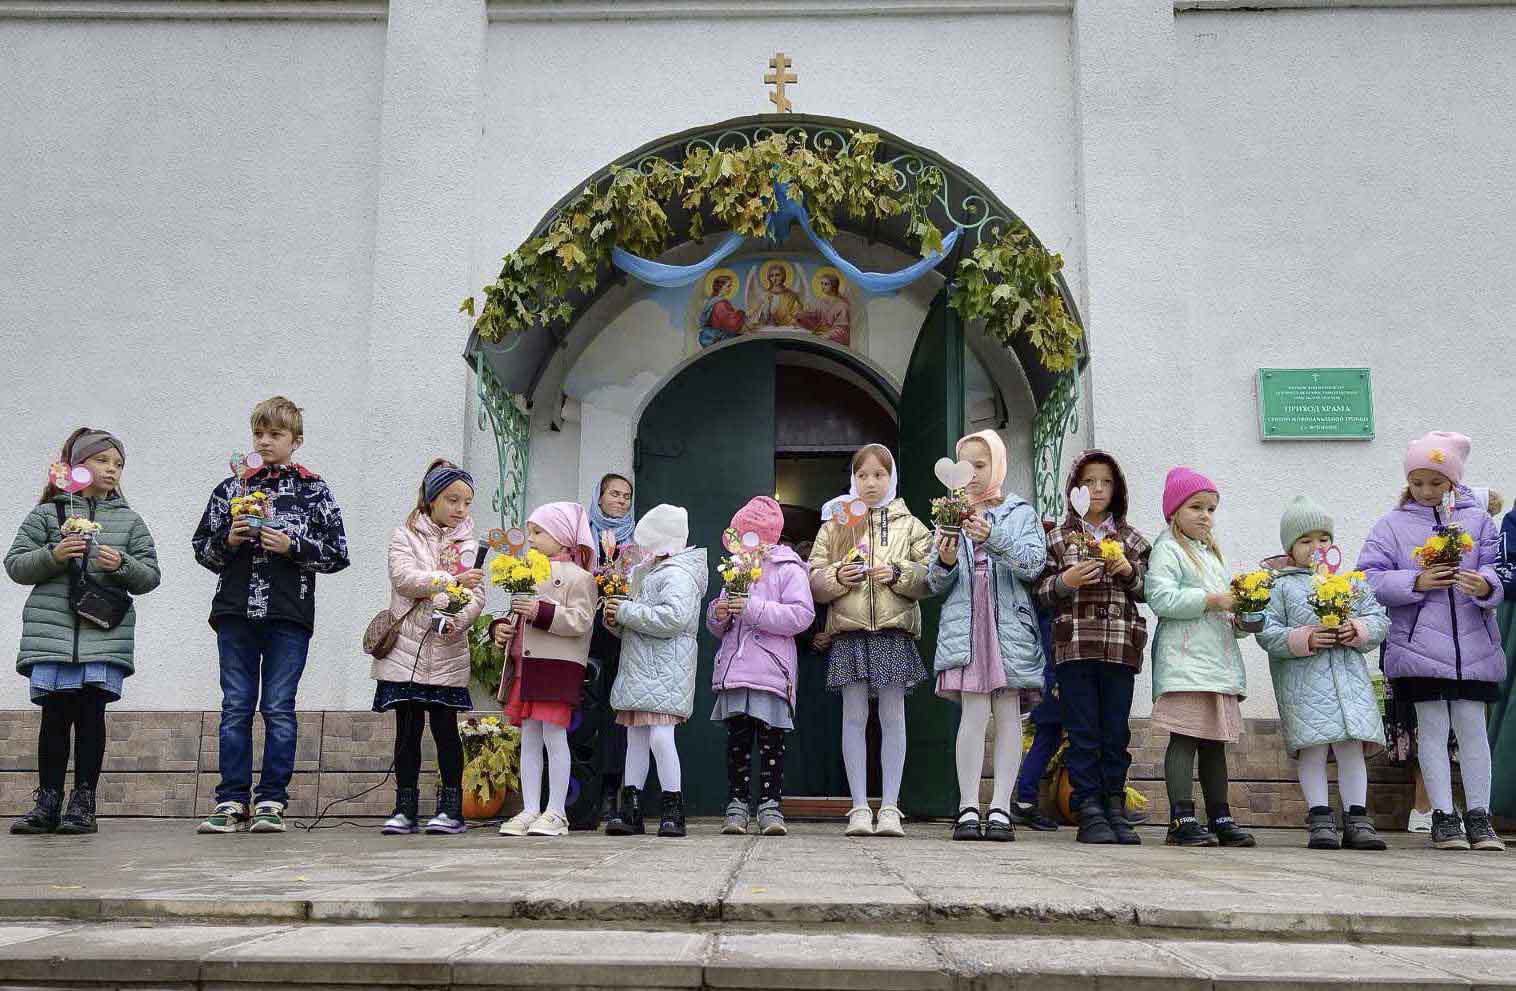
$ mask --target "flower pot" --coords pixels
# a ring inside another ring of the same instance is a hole
[[[1265,619],[1264,612],[1246,612],[1238,614],[1238,625],[1241,630],[1248,633],[1257,633],[1263,631]]]
[[[941,537],[947,537],[958,538],[961,534],[961,525],[952,525],[938,524],[936,528],[937,534]]]
[[[735,593],[727,592],[726,597],[729,608],[734,606],[740,609],[745,609],[748,598],[748,593]]]
[[[462,801],[462,813],[464,818],[468,820],[482,820],[494,818],[498,815],[507,798],[503,789],[494,789],[489,800],[481,802],[473,790],[465,790]]]

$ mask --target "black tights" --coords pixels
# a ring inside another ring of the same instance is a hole
[[[43,701],[38,746],[40,784],[42,788],[61,791],[64,787],[72,733],[75,769],[75,787],[96,790],[103,765],[106,740],[105,711],[109,696],[92,686],[87,685],[80,689],[53,693]]]
[[[758,744],[759,778],[759,802],[779,801],[782,796],[784,757],[784,731],[747,715],[736,715],[725,720],[728,733],[727,759],[729,782],[729,797],[746,803],[751,800],[751,766],[755,736]]]
[[[439,771],[443,786],[462,787],[463,754],[455,710],[439,705],[428,706],[415,702],[403,702],[394,707],[397,722],[395,744],[395,774],[398,788],[413,789],[417,787],[421,761],[421,744],[422,734],[429,715],[432,737],[436,745]]]
[[[1166,784],[1170,806],[1193,802],[1192,775],[1194,771],[1198,753],[1199,776],[1207,809],[1226,808],[1228,801],[1228,773],[1224,742],[1212,740],[1204,740],[1179,734],[1171,734],[1165,758]]]

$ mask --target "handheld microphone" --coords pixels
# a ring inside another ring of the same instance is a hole
[[[478,547],[473,565],[474,570],[482,569],[484,562],[489,550],[489,544],[481,543]]]

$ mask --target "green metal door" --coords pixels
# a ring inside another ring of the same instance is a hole
[[[937,459],[951,453],[964,428],[964,334],[959,318],[946,304],[946,289],[934,298],[913,350],[901,396],[899,424],[900,494],[918,518],[930,525],[930,500],[944,492],[932,469]],[[956,706],[936,697],[930,683],[920,687],[907,698],[908,754],[902,784],[901,809],[912,816],[952,816],[957,810],[958,793],[954,756],[957,715]],[[922,603],[923,624],[920,649],[931,671],[940,610],[937,599]]]
[[[661,390],[643,413],[638,429],[635,463],[638,508],[641,513],[662,502],[684,506],[690,515],[690,545],[706,548],[711,568],[707,602],[721,587],[714,568],[722,555],[721,536],[736,509],[753,496],[774,492],[774,424],[775,356],[772,342],[751,342],[720,349],[698,359]],[[702,618],[694,710],[690,719],[677,733],[686,806],[692,815],[720,814],[726,803],[725,728],[709,720],[714,701],[710,685],[718,641],[704,629]]]

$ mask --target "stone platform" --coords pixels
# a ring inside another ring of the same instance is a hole
[[[714,822],[697,822],[686,840],[577,834],[561,839],[506,839],[480,829],[461,837],[381,837],[372,829],[346,827],[309,833],[199,837],[184,823],[119,821],[93,837],[0,838],[0,987],[218,989],[399,987],[1098,988],[1423,988],[1516,987],[1516,854],[1431,852],[1424,838],[1397,836],[1386,853],[1307,851],[1300,830],[1265,830],[1257,850],[1182,850],[1162,847],[1160,829],[1145,828],[1142,848],[1084,847],[1069,832],[1019,835],[1016,844],[950,843],[941,825],[913,825],[906,840],[844,838],[835,824],[798,824],[788,838],[723,837]]]

